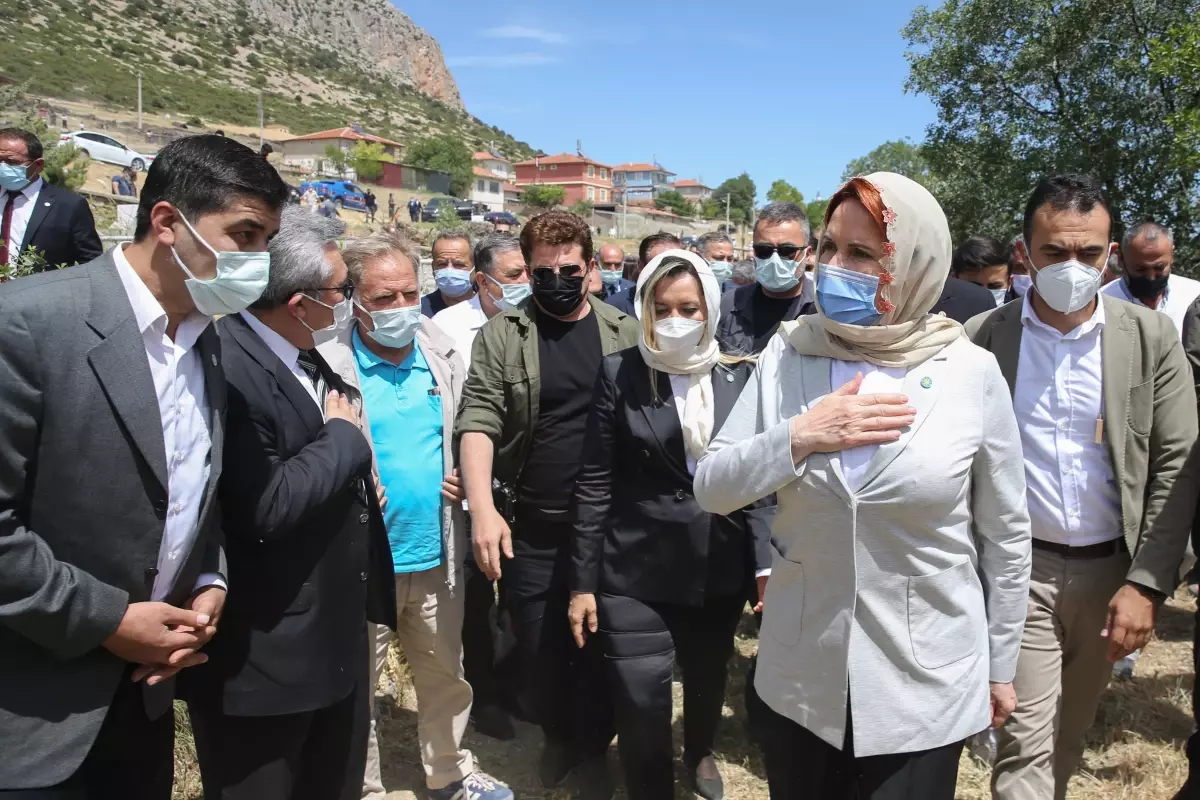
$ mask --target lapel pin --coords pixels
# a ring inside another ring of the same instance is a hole
[[[734,376],[731,374],[726,374],[726,380],[731,383],[734,382]]]
[[[927,389],[931,388],[932,384],[932,378],[926,376],[921,379],[920,384],[921,388]]]
[[[214,367],[218,365],[218,361],[217,357],[214,353],[211,357],[212,363]]]
[[[44,204],[45,207],[49,207],[51,204],[51,202],[49,201],[45,201]]]

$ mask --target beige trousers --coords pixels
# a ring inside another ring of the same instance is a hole
[[[398,627],[395,636],[386,626],[376,625],[373,640],[372,710],[363,793],[364,800],[382,800],[385,796],[381,778],[380,758],[374,713],[374,691],[385,663],[390,642],[397,637],[410,669],[418,705],[418,731],[422,758],[428,789],[439,789],[462,779],[474,771],[473,754],[461,747],[472,703],[472,693],[463,673],[461,635],[464,612],[464,586],[460,576],[455,594],[451,594],[446,584],[444,567],[424,571],[395,575]]]
[[[1100,697],[1111,676],[1112,666],[1107,659],[1108,640],[1102,637],[1110,600],[1124,582],[1131,561],[1127,554],[1091,559],[1070,559],[1034,548],[1028,607],[1015,681],[1017,708],[1004,727],[997,731],[997,758],[992,778],[993,797],[1002,800],[1063,800],[1068,781],[1082,760],[1085,734],[1094,719]]]

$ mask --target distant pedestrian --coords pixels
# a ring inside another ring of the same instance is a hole
[[[326,197],[318,209],[318,213],[327,218],[340,217],[340,213],[339,213],[336,205],[331,197]]]
[[[388,196],[388,223],[394,223],[395,219],[396,207],[394,196],[391,192]]]
[[[364,201],[367,221],[374,222],[377,209],[377,199],[375,194],[371,191],[367,190],[364,196]]]
[[[306,210],[313,211],[317,210],[319,201],[319,197],[315,189],[310,186],[303,194],[302,200],[302,204]]]
[[[135,197],[136,190],[130,184],[126,171],[116,174],[111,177],[111,190],[113,195]]]
[[[414,196],[409,199],[408,206],[410,221],[414,223],[418,222],[421,214],[422,206],[418,198]]]

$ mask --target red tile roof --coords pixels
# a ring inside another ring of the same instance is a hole
[[[707,189],[712,188],[694,179],[682,179],[675,181],[673,185],[674,187],[697,188],[702,188]]]
[[[502,180],[499,176],[495,175],[492,171],[479,167],[473,167],[473,174],[478,177],[490,178],[497,180]]]
[[[657,172],[661,172],[671,175],[676,174],[658,165],[640,162],[619,165],[613,168],[613,172],[638,172],[642,171]]]
[[[354,141],[364,141],[398,147],[403,147],[402,143],[365,133],[360,133],[348,126],[339,129],[335,129],[294,137],[286,141],[338,140],[343,139]]]
[[[501,156],[496,155],[489,152],[477,152],[472,155],[475,161],[485,160],[493,160],[507,164],[511,163],[509,160]]]
[[[541,164],[545,165],[556,164],[576,163],[591,164],[601,167],[609,168],[608,165],[599,162],[589,158],[567,153],[543,156],[537,159],[530,159],[517,163],[516,166],[532,166],[536,164]]]

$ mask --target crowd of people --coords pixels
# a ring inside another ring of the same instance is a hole
[[[462,746],[465,729],[512,739],[514,714],[541,727],[540,781],[584,798],[612,798],[616,784],[605,757],[615,735],[628,797],[661,800],[675,796],[672,679],[683,677],[683,768],[689,788],[708,800],[725,796],[715,749],[736,629],[749,605],[762,627],[745,708],[773,798],[953,798],[962,748],[985,730],[996,737],[992,792],[1000,800],[1062,799],[1114,666],[1150,640],[1160,606],[1181,584],[1200,483],[1195,375],[1200,375],[1200,284],[1174,272],[1172,231],[1150,221],[1119,225],[1098,182],[1084,175],[1047,176],[1034,187],[1012,244],[978,236],[953,247],[945,213],[925,187],[894,173],[854,177],[836,192],[819,222],[794,203],[770,203],[757,214],[749,269],[724,233],[705,234],[692,249],[665,232],[642,240],[633,269],[617,245],[596,248],[586,222],[556,210],[480,238],[444,230],[430,244],[435,290],[422,297],[419,246],[394,230],[349,238],[341,220],[288,202],[288,188],[263,157],[224,136],[196,135],[164,146],[140,187],[135,238],[81,264],[0,285],[0,796],[168,800],[173,783],[174,699],[186,700],[206,798],[347,800],[385,796],[373,695],[393,640],[398,640],[416,691],[419,750],[430,798],[500,800],[515,796]],[[43,185],[36,138],[0,129],[4,255]],[[1195,773],[1178,796],[1200,798],[1200,736],[1187,744]]]

